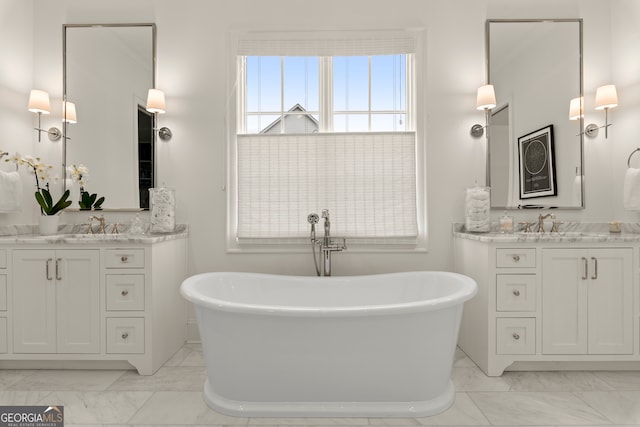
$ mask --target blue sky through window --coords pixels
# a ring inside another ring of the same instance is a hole
[[[333,105],[330,106],[333,111],[334,131],[340,132],[351,131],[405,131],[406,115],[406,55],[380,55],[378,56],[333,56]],[[319,67],[320,69],[320,57],[305,57],[247,56],[246,61],[246,113],[247,133],[258,133],[271,124],[296,105],[300,105],[318,121],[321,102]]]

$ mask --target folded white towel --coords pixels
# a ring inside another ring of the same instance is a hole
[[[625,173],[624,186],[624,196],[623,201],[625,210],[634,211],[640,211],[640,169],[632,168],[628,168]]]
[[[22,194],[22,185],[19,173],[17,171],[5,172],[0,170],[0,213],[17,212],[21,210]]]

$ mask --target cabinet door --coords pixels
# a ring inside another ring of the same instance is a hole
[[[543,249],[542,254],[542,354],[586,354],[588,349],[587,332],[587,320],[588,256],[584,249]]]
[[[633,350],[633,341],[632,336],[633,322],[632,305],[633,299],[632,290],[633,286],[632,275],[632,251],[629,247],[623,249],[606,248],[597,250],[593,249],[589,250],[588,321],[588,354],[631,354]]]
[[[100,349],[99,261],[99,250],[57,250],[56,255],[57,301],[57,353],[98,353]]]
[[[13,250],[13,337],[14,353],[56,353],[56,298],[54,262],[56,253],[52,250]]]

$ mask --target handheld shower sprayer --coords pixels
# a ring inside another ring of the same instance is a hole
[[[308,215],[307,219],[309,223],[313,225],[318,223],[319,222],[319,218],[318,214],[314,213],[312,213]]]
[[[317,243],[316,237],[315,226],[319,221],[319,217],[317,213],[312,213],[308,215],[307,220],[311,225],[310,237],[312,248],[312,253],[316,270],[317,275],[320,276],[320,269],[318,261],[316,257],[315,251],[315,247]]]
[[[318,214],[314,213],[312,213],[308,215],[307,219],[308,221],[311,225],[311,236],[312,240],[315,239],[315,224],[319,223],[319,218]]]

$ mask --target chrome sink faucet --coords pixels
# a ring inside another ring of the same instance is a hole
[[[94,220],[98,221],[99,225],[99,233],[102,234],[106,234],[106,226],[105,219],[103,215],[99,216],[93,216],[93,215],[89,217],[89,224],[87,232],[87,234],[95,234],[92,227],[93,221]]]
[[[544,220],[548,218],[550,218],[555,221],[555,215],[552,213],[550,213],[545,215],[539,214],[538,219],[538,227],[537,232],[541,233],[545,233],[544,226]],[[554,229],[550,230],[553,231],[553,230]]]
[[[317,275],[320,276],[331,276],[331,253],[346,250],[346,240],[344,237],[340,238],[343,242],[337,243],[331,238],[330,227],[330,216],[329,211],[325,209],[322,212],[322,217],[324,220],[324,235],[321,240],[316,238],[315,230],[315,226],[319,221],[320,217],[314,213],[308,215],[307,219],[311,226],[311,236],[312,252]],[[320,265],[315,252],[316,250],[316,246],[319,246],[319,252],[318,256],[322,258],[322,265]]]

